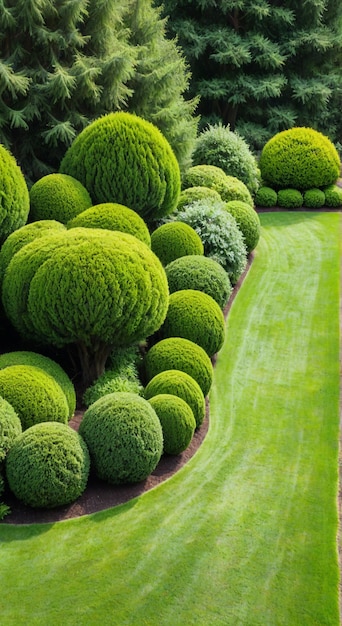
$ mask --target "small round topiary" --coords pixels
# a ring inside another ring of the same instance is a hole
[[[190,375],[185,372],[177,370],[165,370],[152,378],[146,386],[144,395],[148,401],[153,397],[160,394],[170,394],[182,398],[190,407],[193,413],[196,423],[196,428],[199,428],[203,422],[205,415],[205,398],[198,384]]]
[[[178,163],[169,143],[156,126],[138,116],[125,112],[116,112],[104,116],[91,123],[79,134],[65,154],[59,171],[71,174],[86,186],[95,204],[107,202],[117,202],[129,207],[141,215],[146,221],[158,219],[173,211],[177,204],[180,188],[180,171]]]
[[[248,204],[240,201],[231,201],[226,204],[226,208],[230,214],[234,217],[242,233],[246,247],[248,253],[252,252],[256,247],[260,237],[260,231],[261,227],[260,223],[260,219],[254,208]]]
[[[14,409],[8,401],[1,397],[0,398],[0,464],[5,458],[15,439],[21,434],[22,430],[21,422],[17,414]]]
[[[178,455],[188,447],[192,439],[196,426],[196,422],[192,411],[188,403],[181,398],[170,394],[160,394],[151,398],[149,402],[159,418],[161,424],[163,435],[163,452],[172,455]]]
[[[151,237],[147,226],[138,213],[122,205],[114,203],[103,203],[91,207],[87,209],[68,222],[68,228],[82,227],[89,228],[98,228],[128,233],[136,237],[150,247],[151,245]]]
[[[320,208],[324,206],[325,202],[325,195],[323,191],[317,188],[312,188],[305,191],[303,205],[308,208]]]
[[[181,191],[178,202],[177,207],[177,211],[181,210],[183,207],[188,205],[195,201],[200,200],[212,199],[218,201],[222,200],[220,194],[214,189],[208,187],[202,186],[197,186],[193,187],[189,187]]]
[[[342,190],[339,186],[335,185],[330,185],[324,189],[325,197],[325,205],[328,207],[334,208],[338,208],[342,206]]]
[[[257,207],[262,207],[269,208],[277,206],[277,192],[269,186],[262,185],[258,190],[255,197],[255,203]]]
[[[30,189],[30,217],[31,221],[46,220],[56,220],[64,224],[83,211],[91,206],[92,202],[89,194],[86,188],[75,178],[65,173],[54,173],[45,176],[38,180]]]
[[[304,190],[316,187],[320,188],[335,183],[340,173],[340,160],[336,148],[329,139],[321,133],[311,128],[297,127],[278,133],[267,142],[261,153],[259,164],[262,178],[268,186],[280,188],[292,188],[300,190]]]
[[[98,400],[87,409],[80,425],[79,431],[88,445],[92,464],[96,474],[100,478],[112,484],[133,483],[142,481],[154,470],[160,459],[163,449],[163,438],[161,424],[153,408],[145,399],[132,393],[119,392],[104,396]]]
[[[25,224],[29,214],[29,193],[24,176],[14,157],[4,146],[0,144],[0,196],[1,200],[0,205],[0,244],[6,239],[8,235]]]
[[[177,221],[162,224],[151,234],[151,245],[152,251],[157,255],[164,267],[176,259],[188,255],[202,255],[204,251],[203,244],[200,237],[194,229],[189,225],[183,222]]]
[[[170,293],[186,289],[192,289],[201,291],[211,296],[219,305],[222,310],[225,305],[232,291],[232,287],[227,273],[221,265],[212,258],[200,255],[188,255],[175,260],[166,266],[165,271],[167,276]]]
[[[292,209],[294,208],[298,208],[302,207],[303,203],[303,196],[301,192],[296,189],[289,188],[287,189],[279,189],[277,197],[278,206],[284,208]]]
[[[210,296],[200,291],[188,289],[175,292],[169,296],[169,308],[164,322],[159,332],[161,338],[174,337],[182,337],[190,340],[202,347],[210,357],[220,350],[223,344],[225,336],[225,323],[223,313],[216,301]]]
[[[188,169],[183,180],[183,188],[198,186],[203,186],[208,187],[217,191],[223,201],[239,200],[246,202],[252,206],[254,205],[252,197],[246,185],[235,177],[226,175],[222,169],[213,165],[207,165],[199,164]]]
[[[210,359],[206,352],[198,345],[187,339],[179,337],[170,337],[160,341],[150,348],[144,358],[144,366],[147,381],[151,380],[154,376],[163,371],[173,369],[186,372],[196,380],[205,396],[209,393],[213,377],[213,367]]]
[[[68,504],[74,501],[82,494],[86,487],[89,474],[90,461],[87,447],[81,436],[67,425],[51,422],[47,422],[34,425],[21,434],[14,442],[6,458],[6,475],[10,489],[18,499],[28,506],[42,508],[51,508]]]
[[[54,378],[39,368],[29,365],[13,365],[0,370],[0,395],[8,401],[12,406],[20,419],[23,431],[35,424],[42,422],[51,421],[67,423],[69,414],[69,409],[65,395],[61,388]]]

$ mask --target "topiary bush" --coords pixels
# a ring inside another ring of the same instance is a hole
[[[334,208],[338,208],[342,206],[342,189],[336,185],[330,185],[324,189],[325,197],[325,205],[328,207]]]
[[[321,133],[311,128],[296,127],[278,133],[267,142],[261,153],[259,164],[262,178],[266,184],[272,187],[304,190],[316,187],[320,188],[335,183],[340,173],[340,160],[336,148],[329,139]]]
[[[188,447],[192,439],[196,426],[194,415],[189,405],[182,398],[169,394],[160,394],[151,398],[149,402],[159,418],[161,424],[163,435],[163,452],[172,455],[178,455]]]
[[[48,422],[34,425],[20,435],[14,442],[6,458],[6,475],[10,489],[18,499],[28,506],[42,508],[52,508],[68,504],[74,501],[82,494],[86,487],[89,474],[90,461],[87,447],[79,434],[68,426],[60,423]]]
[[[147,221],[155,220],[168,214],[176,208],[180,189],[180,169],[175,156],[168,142],[156,126],[137,116],[126,112],[118,112],[106,115],[94,121],[81,132],[67,151],[61,163],[60,171],[74,176],[86,187],[92,198],[94,204],[109,202],[115,202],[131,208],[142,216]]]
[[[203,244],[200,237],[194,229],[189,225],[180,221],[176,221],[163,224],[154,231],[151,236],[151,248],[160,260],[164,267],[176,259],[188,255],[202,255],[204,251]]]
[[[259,179],[260,175],[256,159],[246,141],[236,132],[231,131],[229,125],[225,126],[221,124],[210,125],[200,133],[196,140],[192,155],[193,165],[198,165],[203,163],[219,167],[228,175],[236,177],[246,185],[252,195],[255,195],[259,186]]]
[[[67,423],[69,414],[69,409],[65,395],[61,388],[54,378],[37,367],[29,365],[13,365],[0,370],[0,395],[10,403],[20,419],[23,431],[34,425],[41,422],[52,421],[56,422]]]
[[[79,214],[68,223],[68,228],[82,227],[89,228],[98,228],[129,233],[136,237],[150,247],[151,245],[151,237],[147,226],[138,213],[122,205],[114,203],[103,203],[91,207]]]
[[[217,302],[221,309],[225,306],[232,291],[232,287],[227,273],[221,265],[212,258],[200,255],[189,255],[174,260],[165,267],[170,293],[186,289],[192,289],[201,291],[208,294]]]
[[[295,189],[287,188],[289,189],[280,189],[277,196],[278,206],[289,209],[302,207],[303,203],[303,195],[299,190]]]
[[[67,174],[53,173],[43,177],[33,184],[30,190],[30,221],[47,220],[56,220],[64,224],[83,211],[91,206],[92,202],[89,194],[86,188],[75,178]]]
[[[163,438],[161,424],[153,408],[143,397],[130,393],[113,393],[99,399],[87,409],[80,425],[79,431],[88,445],[93,469],[98,477],[112,484],[133,483],[142,481],[154,470],[160,459],[163,449]]]
[[[14,409],[8,401],[1,397],[0,398],[0,465],[4,460],[14,441],[22,432],[22,427],[20,419]]]
[[[308,208],[320,208],[324,206],[325,202],[325,195],[323,191],[317,188],[312,188],[305,191],[303,198],[303,205]]]
[[[198,200],[203,200],[210,199],[218,201],[222,200],[220,194],[214,189],[208,187],[202,186],[195,186],[193,187],[189,187],[181,191],[178,202],[176,211],[182,210],[186,206],[191,203]]]
[[[144,358],[144,369],[147,381],[151,380],[154,376],[165,370],[179,370],[187,373],[196,380],[200,387],[204,396],[208,395],[213,379],[213,367],[210,359],[204,349],[190,340],[180,337],[170,337],[158,342],[149,349]]]
[[[235,177],[226,175],[222,169],[213,165],[198,164],[188,169],[183,178],[183,189],[196,186],[203,186],[208,187],[217,191],[222,199],[227,202],[233,200],[241,200],[253,206],[253,199],[246,185]]]
[[[235,218],[238,226],[242,233],[248,254],[256,248],[260,237],[260,231],[261,227],[260,223],[260,219],[254,208],[248,204],[240,201],[231,201],[226,204],[226,208],[231,215]]]
[[[144,396],[148,400],[157,395],[162,394],[170,394],[182,398],[190,407],[193,413],[196,423],[196,429],[202,425],[205,415],[205,398],[197,382],[187,373],[179,370],[166,370],[156,375],[150,380],[145,389]]]
[[[25,224],[28,218],[30,205],[29,200],[29,193],[24,176],[14,157],[4,146],[0,144],[0,196],[1,200],[0,205],[0,244],[5,240],[8,235]]]
[[[258,190],[255,197],[255,203],[257,207],[261,207],[270,208],[277,206],[277,192],[272,188],[268,186],[262,185]]]

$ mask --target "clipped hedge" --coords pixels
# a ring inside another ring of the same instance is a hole
[[[0,205],[0,243],[1,245],[8,235],[25,224],[29,214],[29,193],[24,176],[14,157],[4,146],[0,144],[0,196],[1,200]]]
[[[192,439],[196,426],[196,422],[192,411],[189,405],[183,399],[171,394],[160,394],[151,398],[149,402],[159,418],[161,424],[163,435],[163,452],[172,455],[177,455],[184,451],[189,445]]]
[[[277,196],[278,206],[284,208],[292,209],[294,208],[298,208],[302,207],[303,203],[303,195],[299,190],[295,189],[287,188],[289,189],[280,189]]]
[[[260,232],[261,228],[260,219],[254,208],[248,204],[240,201],[231,201],[226,204],[226,208],[230,214],[234,217],[240,230],[242,232],[247,251],[248,254],[253,251],[257,245],[260,237]]]
[[[263,184],[258,190],[255,197],[255,202],[256,206],[260,207],[271,208],[277,206],[277,192],[272,188]]]
[[[215,189],[203,186],[195,186],[193,187],[189,187],[181,191],[178,202],[177,207],[177,211],[182,210],[186,206],[191,203],[198,200],[204,201],[210,199],[218,201],[222,200],[221,196]]]
[[[46,422],[31,427],[20,435],[14,442],[7,456],[6,463],[6,474],[9,486],[14,495],[25,504],[32,507],[51,508],[68,504],[74,501],[82,494],[86,487],[89,473],[90,462],[87,447],[79,434],[68,426],[60,423]]]
[[[162,394],[170,394],[182,398],[190,407],[193,413],[196,423],[196,429],[202,425],[205,415],[205,398],[198,383],[190,375],[183,371],[170,369],[172,370],[165,370],[154,376],[148,383],[145,389],[144,396],[148,400],[157,395]]]
[[[133,483],[144,480],[157,466],[163,451],[163,438],[161,424],[153,408],[143,397],[130,393],[113,393],[99,399],[87,409],[80,425],[79,431],[88,445],[93,469],[98,477],[112,484]]]
[[[75,178],[65,173],[53,173],[43,177],[33,184],[30,190],[30,221],[47,220],[56,220],[65,224],[79,213],[90,207],[92,203],[90,196],[86,188]]]
[[[338,208],[342,206],[342,190],[339,186],[335,185],[330,185],[324,189],[325,197],[325,205],[328,207],[334,208]]]
[[[212,165],[199,164],[189,168],[183,178],[183,190],[189,187],[200,186],[208,187],[215,190],[220,195],[221,199],[227,202],[233,200],[240,200],[253,206],[253,199],[251,194],[245,184],[236,177],[226,175],[224,171],[219,167]]]
[[[14,441],[22,432],[21,422],[17,414],[12,406],[8,401],[1,397],[0,398],[0,464],[4,460]]]
[[[180,221],[176,221],[163,224],[154,231],[151,236],[151,248],[160,260],[164,267],[176,259],[188,255],[202,255],[204,251],[203,244],[200,237],[194,229],[189,225]]]
[[[323,191],[317,188],[313,188],[305,191],[303,198],[303,205],[308,208],[322,208],[325,204],[325,195]]]

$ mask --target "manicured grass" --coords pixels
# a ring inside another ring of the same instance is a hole
[[[190,462],[169,481],[125,505],[95,515],[56,524],[27,527],[0,526],[0,621],[2,626],[13,624],[45,625],[188,626],[338,626],[337,506],[339,405],[339,285],[341,217],[338,213],[288,213],[262,213],[262,235],[254,261],[229,315],[226,342],[218,357],[210,399],[210,428],[204,443]]]

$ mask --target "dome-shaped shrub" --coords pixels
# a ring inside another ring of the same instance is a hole
[[[299,190],[295,189],[287,188],[289,189],[279,189],[277,197],[278,206],[284,208],[292,209],[293,208],[300,208],[303,204],[303,195]]]
[[[205,201],[207,198],[218,201],[222,200],[220,194],[214,189],[208,187],[202,186],[196,186],[194,187],[189,187],[181,191],[178,202],[177,207],[177,211],[181,210],[185,206],[195,201],[201,200]]]
[[[166,266],[165,270],[167,276],[170,293],[186,289],[192,289],[201,291],[211,296],[219,305],[222,310],[225,305],[232,291],[232,287],[227,273],[221,265],[212,258],[199,255],[189,255],[175,260]]]
[[[188,255],[202,255],[204,251],[202,241],[196,231],[189,225],[180,221],[175,221],[163,224],[154,231],[151,236],[151,247],[153,251],[158,257],[164,266],[176,259]]]
[[[90,207],[78,215],[68,223],[68,228],[82,227],[89,228],[98,228],[129,233],[142,241],[150,247],[151,243],[151,237],[147,226],[138,213],[122,205],[113,203],[103,203]]]
[[[183,188],[198,186],[203,186],[208,187],[217,191],[222,199],[227,202],[233,200],[241,200],[253,206],[253,199],[246,185],[235,177],[226,175],[222,169],[213,165],[207,165],[199,164],[188,169],[183,180]]]
[[[165,370],[152,378],[146,386],[144,395],[148,401],[153,397],[160,394],[170,394],[181,398],[188,403],[193,413],[196,423],[196,428],[199,428],[203,422],[205,415],[205,398],[198,384],[190,375],[185,372],[177,370]]]
[[[342,189],[336,185],[330,185],[324,189],[325,197],[325,205],[328,207],[334,208],[338,208],[342,206]]]
[[[61,366],[52,359],[38,353],[30,351],[14,351],[6,353],[0,355],[0,370],[13,365],[28,365],[40,368],[42,370],[47,374],[53,377],[61,388],[65,395],[69,409],[69,417],[71,418],[75,412],[76,404],[76,394],[74,386],[70,378]]]
[[[143,397],[130,393],[113,393],[99,399],[87,409],[80,425],[79,431],[88,445],[92,465],[98,477],[112,484],[133,483],[144,480],[157,466],[163,451],[163,440],[161,424],[155,412],[149,403]]]
[[[209,125],[209,127],[201,132],[197,138],[192,156],[193,165],[201,164],[203,163],[219,167],[228,175],[236,177],[246,185],[253,196],[259,187],[259,171],[256,160],[247,143],[237,132],[232,132],[229,126],[224,126],[220,124]]]
[[[189,445],[192,439],[196,426],[194,415],[188,403],[181,398],[170,394],[160,394],[151,398],[149,402],[159,418],[161,424],[163,435],[163,452],[172,455],[177,455],[184,451]]]
[[[305,191],[303,205],[308,208],[320,208],[324,206],[325,202],[325,195],[323,191],[317,188],[312,188]]]
[[[231,201],[226,204],[226,208],[230,214],[234,217],[243,236],[247,251],[248,254],[255,249],[260,237],[260,219],[254,208],[248,204],[240,201]]]
[[[277,206],[277,192],[269,186],[262,185],[258,190],[255,197],[255,203],[257,207],[262,207],[269,208]]]
[[[109,202],[116,202],[129,207],[138,213],[147,221],[157,219],[168,214],[176,207],[180,190],[180,171],[178,163],[169,143],[156,126],[138,116],[125,112],[111,113],[96,120],[86,127],[73,142],[61,163],[60,171],[70,174],[82,182],[89,192],[94,204]]]
[[[267,142],[262,151],[259,164],[262,178],[266,184],[280,188],[290,188],[305,190],[314,187],[323,187],[333,183],[337,180],[340,170],[340,160],[336,148],[328,138],[312,128],[296,127],[278,133]]]
[[[24,176],[14,157],[4,146],[0,144],[0,240],[0,244],[5,240],[8,235],[25,224],[27,220],[29,212],[29,193]]]
[[[75,178],[67,174],[54,173],[45,176],[38,180],[30,189],[30,217],[31,221],[46,220],[56,220],[64,224],[83,211],[91,206],[92,202],[89,194],[86,188]]]
[[[12,406],[8,401],[1,397],[0,398],[0,465],[5,458],[14,441],[22,432],[22,427],[20,419]]]
[[[11,404],[20,419],[23,431],[37,423],[51,421],[65,423],[68,421],[69,409],[65,395],[61,388],[54,378],[37,367],[29,365],[13,365],[0,370],[0,395]]]
[[[90,462],[87,447],[79,434],[68,426],[60,423],[48,422],[34,425],[21,434],[14,442],[7,456],[6,463],[6,474],[10,489],[24,504],[32,507],[51,508],[68,504],[74,501],[82,494],[86,487],[89,473]]]
[[[208,393],[212,384],[213,374],[213,367],[209,357],[203,348],[191,341],[187,339],[179,337],[170,337],[156,343],[146,354],[144,360],[144,364],[147,381],[151,380],[154,376],[163,371],[173,369],[186,372],[196,380],[200,387],[205,397]]]

